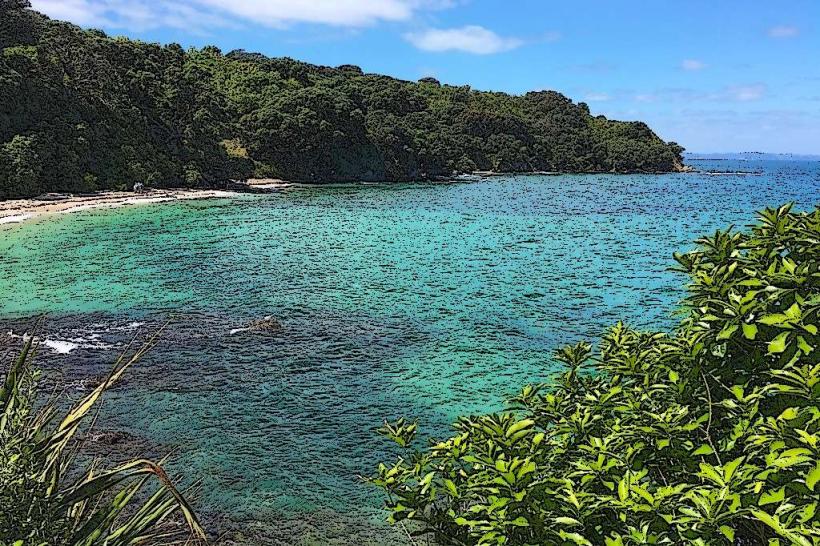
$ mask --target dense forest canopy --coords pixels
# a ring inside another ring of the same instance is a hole
[[[124,188],[141,181],[156,186],[213,187],[230,180],[259,176],[310,182],[422,179],[469,171],[666,172],[680,169],[682,147],[660,140],[645,123],[613,121],[590,115],[588,108],[552,91],[533,92],[520,96],[472,90],[469,86],[444,86],[430,77],[414,83],[362,72],[357,66],[326,67],[239,51],[224,54],[215,47],[185,50],[176,43],[164,46],[119,38],[50,19],[30,9],[28,0],[0,0],[0,198],[26,197],[54,191],[71,192]]]

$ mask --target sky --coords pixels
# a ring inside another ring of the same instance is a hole
[[[431,75],[445,83],[519,94],[532,90],[556,89],[578,102],[587,102],[592,112],[616,119],[646,121],[664,140],[674,140],[693,152],[758,152],[820,154],[820,0],[250,0],[31,0],[34,8],[54,18],[146,41],[194,46],[215,45],[226,51],[241,49],[332,66],[355,63],[367,71],[412,80]]]

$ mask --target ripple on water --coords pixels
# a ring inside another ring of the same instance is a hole
[[[419,418],[424,434],[445,435],[455,415],[501,409],[505,398],[527,382],[544,380],[554,369],[550,355],[557,345],[595,336],[619,318],[645,328],[671,325],[670,310],[683,295],[680,276],[669,271],[672,251],[688,248],[695,237],[730,224],[747,225],[754,210],[792,199],[805,208],[818,203],[820,163],[758,165],[764,176],[574,176],[497,178],[472,184],[348,186],[304,189],[270,196],[87,212],[0,229],[0,331],[22,333],[34,313],[50,313],[39,334],[49,351],[42,359],[78,396],[105,373],[116,355],[134,336],[143,339],[170,319],[161,343],[107,399],[102,426],[155,446],[179,448],[174,469],[204,481],[198,508],[236,543],[398,543],[401,539],[381,523],[378,494],[356,480],[392,451],[373,431],[383,420],[405,415]],[[269,315],[281,322],[281,329],[269,332],[245,331],[252,321]]]

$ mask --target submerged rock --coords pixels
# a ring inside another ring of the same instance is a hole
[[[251,331],[268,332],[279,332],[282,328],[282,324],[273,316],[269,315],[257,320],[253,321],[247,326],[247,330]]]
[[[95,430],[88,431],[84,439],[81,452],[81,457],[102,458],[114,462],[121,462],[144,458],[157,460],[173,451],[176,446],[156,442],[140,434],[119,430],[107,429]]]
[[[137,440],[135,436],[122,431],[112,430],[114,431],[93,431],[88,434],[88,441],[104,446],[122,445],[129,441],[133,442]]]

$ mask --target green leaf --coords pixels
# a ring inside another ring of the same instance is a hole
[[[803,336],[797,335],[797,346],[803,353],[807,355],[814,351],[814,347],[809,344],[808,343]]]
[[[428,473],[419,481],[419,485],[425,487],[429,486],[433,479],[435,475],[435,471],[432,471]]]
[[[810,491],[814,491],[816,485],[820,479],[820,463],[819,461],[812,470],[808,472],[805,482]]]
[[[779,314],[772,314],[766,315],[762,317],[758,320],[759,323],[772,326],[777,325],[781,325],[789,321],[789,319],[786,315],[777,313]]]
[[[693,456],[708,455],[710,455],[714,453],[713,449],[708,445],[707,444],[703,444],[697,449],[693,452],[692,453]]]
[[[618,496],[621,501],[625,501],[628,496],[628,480],[626,476],[619,481],[618,486]]]
[[[785,487],[782,487],[776,490],[770,490],[763,493],[760,497],[758,501],[758,506],[762,506],[783,501],[785,498]]]
[[[746,339],[753,340],[755,339],[758,331],[758,327],[754,324],[743,323],[742,327],[743,329],[743,334]]]
[[[560,537],[565,540],[569,540],[579,545],[586,546],[592,546],[592,543],[581,535],[577,533],[570,533],[562,530],[558,533]]]
[[[774,530],[779,534],[784,535],[786,531],[777,519],[769,514],[765,512],[760,510],[752,509],[751,512],[756,518],[770,527]]]
[[[623,540],[621,536],[615,536],[611,537],[605,537],[605,546],[624,546]]]
[[[699,467],[701,471],[700,474],[714,483],[722,487],[726,484],[723,478],[722,473],[718,473],[714,467],[708,464],[704,463],[700,463]]]
[[[771,341],[768,345],[768,350],[769,354],[776,354],[784,352],[787,344],[788,332],[782,332]]]
[[[802,315],[800,307],[797,303],[793,303],[784,313],[788,318],[790,320],[794,321],[799,320]]]
[[[522,430],[533,426],[535,422],[531,419],[525,419],[512,424],[506,432],[506,436],[508,438],[517,432]]]
[[[738,325],[734,324],[727,324],[721,331],[717,336],[717,340],[723,340],[731,338],[732,334],[738,329]]]
[[[785,528],[776,516],[773,516],[761,510],[753,509],[750,511],[756,518],[770,527],[778,534],[788,539],[794,543],[803,546],[811,546],[811,542],[804,538],[799,536]],[[771,540],[769,544],[772,544]]]
[[[726,525],[724,525],[719,527],[720,532],[731,542],[734,542],[735,532],[732,528]]]
[[[734,385],[731,387],[731,391],[735,396],[738,400],[743,400],[743,399],[745,395],[744,389],[742,385]]]
[[[730,481],[737,469],[744,459],[744,457],[742,456],[731,461],[726,463],[723,467],[723,472],[724,478],[727,482]]]
[[[448,479],[444,479],[443,483],[444,483],[445,487],[450,494],[454,497],[458,498],[460,496],[456,486],[454,482],[452,480]]]

